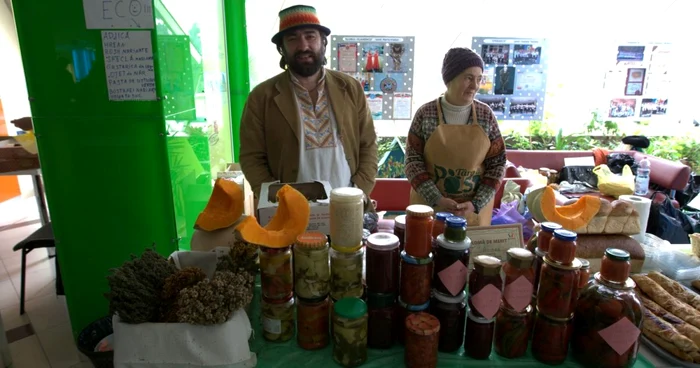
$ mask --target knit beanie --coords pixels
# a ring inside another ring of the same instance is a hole
[[[482,58],[475,52],[467,48],[451,48],[446,54],[443,61],[442,72],[443,81],[446,85],[457,76],[469,67],[479,66],[483,72],[484,64]]]

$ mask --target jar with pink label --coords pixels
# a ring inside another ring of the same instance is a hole
[[[469,294],[468,301],[469,308],[476,317],[483,318],[490,320],[494,318],[500,306],[502,297],[503,281],[501,275],[501,261],[496,257],[485,255],[480,255],[474,258],[474,267],[469,276],[469,285],[468,290]]]
[[[437,248],[434,263],[433,288],[439,292],[453,296],[459,295],[465,288],[467,281],[471,242],[469,238],[459,242],[453,242],[448,240],[442,234],[437,237]]]
[[[512,248],[507,251],[507,261],[503,267],[505,278],[503,301],[504,307],[508,308],[518,313],[522,311],[529,306],[532,298],[535,275],[532,267],[534,256],[529,250],[522,248]]]

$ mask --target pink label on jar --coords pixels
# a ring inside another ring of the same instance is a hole
[[[500,306],[502,294],[500,290],[493,285],[489,284],[481,289],[479,292],[471,297],[471,302],[479,313],[486,319],[492,319],[497,312]]]
[[[602,330],[598,331],[599,335],[620,355],[624,354],[638,339],[640,331],[627,317],[623,317],[617,322]]]
[[[440,280],[443,284],[454,297],[464,290],[467,280],[468,270],[466,266],[460,261],[455,261],[453,264],[437,273]]]
[[[520,312],[526,308],[532,301],[533,289],[533,284],[524,276],[520,276],[519,278],[505,287],[504,292],[504,298],[508,303],[516,312]]]

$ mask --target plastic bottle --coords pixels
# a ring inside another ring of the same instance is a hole
[[[648,192],[649,188],[650,174],[651,168],[650,170],[651,163],[645,156],[640,162],[637,171],[637,175],[635,181],[635,195],[642,196],[646,196]]]

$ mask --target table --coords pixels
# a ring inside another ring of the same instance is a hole
[[[50,220],[46,201],[41,171],[38,167],[37,169],[20,170],[16,171],[0,172],[0,176],[15,176],[30,175],[32,178],[36,200],[42,226],[47,224]]]

